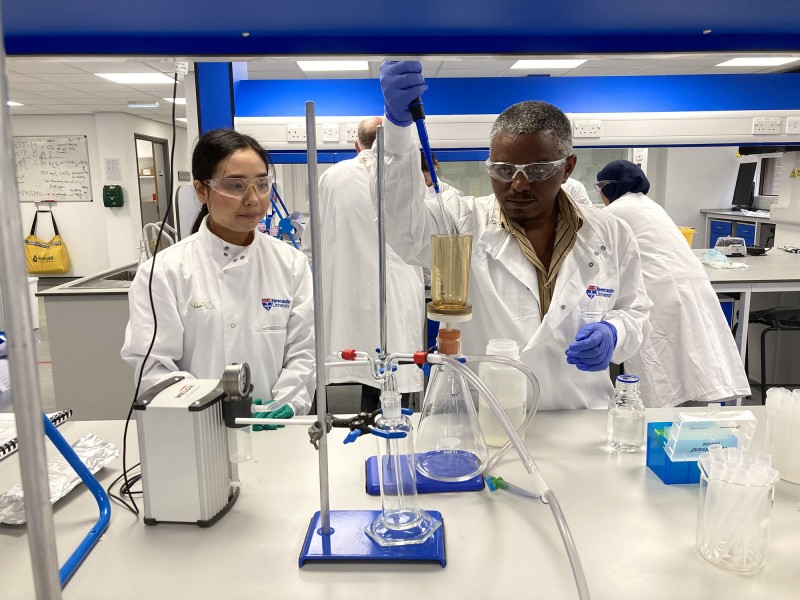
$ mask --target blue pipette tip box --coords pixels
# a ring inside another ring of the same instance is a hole
[[[652,422],[647,424],[647,436],[646,465],[666,484],[683,484],[700,483],[700,471],[697,461],[679,461],[673,462],[666,453],[664,447],[667,441],[669,429],[673,422]]]
[[[467,480],[459,482],[442,482],[431,479],[416,471],[417,493],[424,493],[460,492],[465,491],[479,491],[483,489],[485,485],[483,478],[479,474]],[[377,456],[372,456],[367,459],[365,464],[366,478],[366,491],[369,495],[380,496],[380,482],[378,470]],[[385,483],[389,488],[389,493],[393,493],[393,488],[397,486],[394,480]]]

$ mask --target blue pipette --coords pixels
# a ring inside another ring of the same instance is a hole
[[[450,223],[447,217],[442,198],[437,175],[435,168],[429,139],[425,122],[425,117],[424,108],[420,98],[418,97],[409,104],[409,109],[418,131],[418,135],[428,167],[436,196],[447,233],[451,234],[451,230]]]

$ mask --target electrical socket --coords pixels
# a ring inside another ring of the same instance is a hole
[[[292,142],[303,142],[307,140],[306,133],[306,129],[304,125],[296,125],[288,124],[287,127],[287,141]]]
[[[346,141],[351,142],[355,142],[357,138],[358,130],[358,123],[349,123],[345,125],[346,137]]]
[[[573,137],[601,137],[602,133],[602,122],[598,120],[575,120],[573,126]]]
[[[334,123],[332,124],[322,124],[322,142],[339,142],[339,128],[338,124]]]
[[[800,134],[800,117],[787,117],[786,133],[792,135],[796,135]]]
[[[781,127],[781,119],[774,117],[758,117],[753,119],[753,126],[752,131],[753,135],[760,135],[779,134]]]

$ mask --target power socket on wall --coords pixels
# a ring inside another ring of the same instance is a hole
[[[800,135],[800,117],[787,117],[786,133],[792,135]]]
[[[287,125],[287,141],[292,142],[303,142],[307,140],[306,135],[306,129],[304,125],[293,125],[289,124],[291,125]]]
[[[781,126],[781,119],[774,117],[758,117],[753,119],[753,127],[752,131],[753,135],[758,135],[779,134]]]
[[[602,131],[602,122],[598,120],[575,120],[573,126],[573,137],[601,137]]]

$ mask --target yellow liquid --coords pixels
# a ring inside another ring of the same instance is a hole
[[[467,303],[471,256],[472,236],[460,236],[433,235],[431,242],[432,255],[431,276],[431,283],[432,303],[433,307],[440,310],[457,309],[465,307]]]

